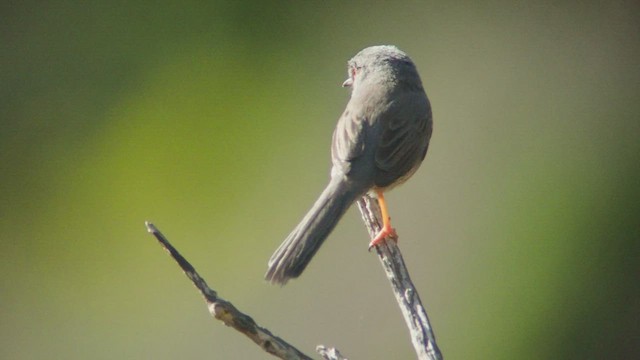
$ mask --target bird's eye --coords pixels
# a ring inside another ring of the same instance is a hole
[[[350,73],[351,78],[355,78],[357,70],[357,68],[356,67],[352,67]]]

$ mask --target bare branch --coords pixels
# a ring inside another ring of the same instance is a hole
[[[409,330],[414,348],[420,360],[439,360],[444,359],[436,343],[435,337],[425,309],[422,304],[418,293],[411,280],[400,250],[395,241],[386,241],[374,248],[390,282],[395,296]],[[382,222],[380,210],[377,199],[364,195],[357,203],[369,233],[373,237],[380,231]]]
[[[390,282],[395,296],[410,332],[414,348],[420,360],[443,360],[442,355],[436,343],[435,337],[426,312],[422,304],[417,291],[411,280],[400,250],[394,241],[387,241],[375,247],[376,252]],[[214,317],[247,336],[265,351],[282,359],[298,360],[297,359],[309,360],[312,359],[282,339],[274,335],[268,330],[257,325],[251,317],[241,312],[231,303],[219,297],[215,291],[211,289],[193,267],[169,242],[164,236],[153,224],[146,222],[148,232],[152,233],[161,244],[170,254],[204,297],[210,312]],[[381,228],[382,221],[377,199],[365,195],[357,202],[366,226],[372,237],[376,235]],[[315,350],[326,360],[348,360],[334,348],[328,348],[321,345]]]
[[[293,360],[310,360],[312,359],[282,339],[274,335],[268,330],[262,327],[258,326],[252,318],[238,310],[233,304],[219,297],[215,291],[209,287],[203,278],[199,275],[191,264],[173,247],[162,233],[151,223],[145,222],[148,232],[154,235],[161,244],[170,254],[204,297],[211,315],[220,320],[226,325],[234,328],[248,337],[265,351],[273,355],[282,359]]]

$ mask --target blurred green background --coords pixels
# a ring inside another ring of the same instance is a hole
[[[413,179],[387,196],[406,259],[447,359],[627,359],[640,356],[640,10],[637,2],[494,2],[423,3],[202,1],[171,2],[2,2],[0,25],[0,359],[270,359],[245,338],[210,318],[201,298],[142,225],[151,219],[219,292],[264,325],[310,354],[318,343],[336,346],[351,359],[414,359],[406,329],[376,257],[365,250],[369,240],[356,209],[351,209],[301,278],[280,289],[262,281],[267,259],[315,200],[328,179],[330,134],[350,94],[339,86],[346,77],[346,61],[366,45],[394,44],[407,52],[417,64],[434,108],[435,130],[427,159]]]

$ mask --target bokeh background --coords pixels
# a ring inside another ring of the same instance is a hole
[[[152,220],[220,293],[262,324],[310,354],[318,343],[336,346],[351,359],[412,359],[414,354],[402,319],[376,257],[366,251],[368,238],[356,209],[351,209],[302,277],[284,288],[274,287],[262,281],[267,259],[311,205],[328,180],[330,134],[350,94],[340,86],[346,75],[346,61],[364,46],[395,43],[417,62],[434,109],[435,131],[427,159],[413,179],[387,196],[408,264],[446,359],[629,359],[640,356],[640,20],[640,8],[635,1],[460,2],[422,3],[209,1],[162,2],[3,2],[0,28],[0,359],[270,359],[244,337],[211,319],[199,295],[144,228],[143,221]]]

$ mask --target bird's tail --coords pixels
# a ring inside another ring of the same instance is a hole
[[[301,274],[324,241],[335,227],[340,219],[358,196],[365,192],[354,189],[354,186],[340,179],[332,179],[313,206],[298,225],[289,235],[272,256],[268,263],[268,270],[265,277],[271,283],[284,285],[289,279],[297,277]]]

